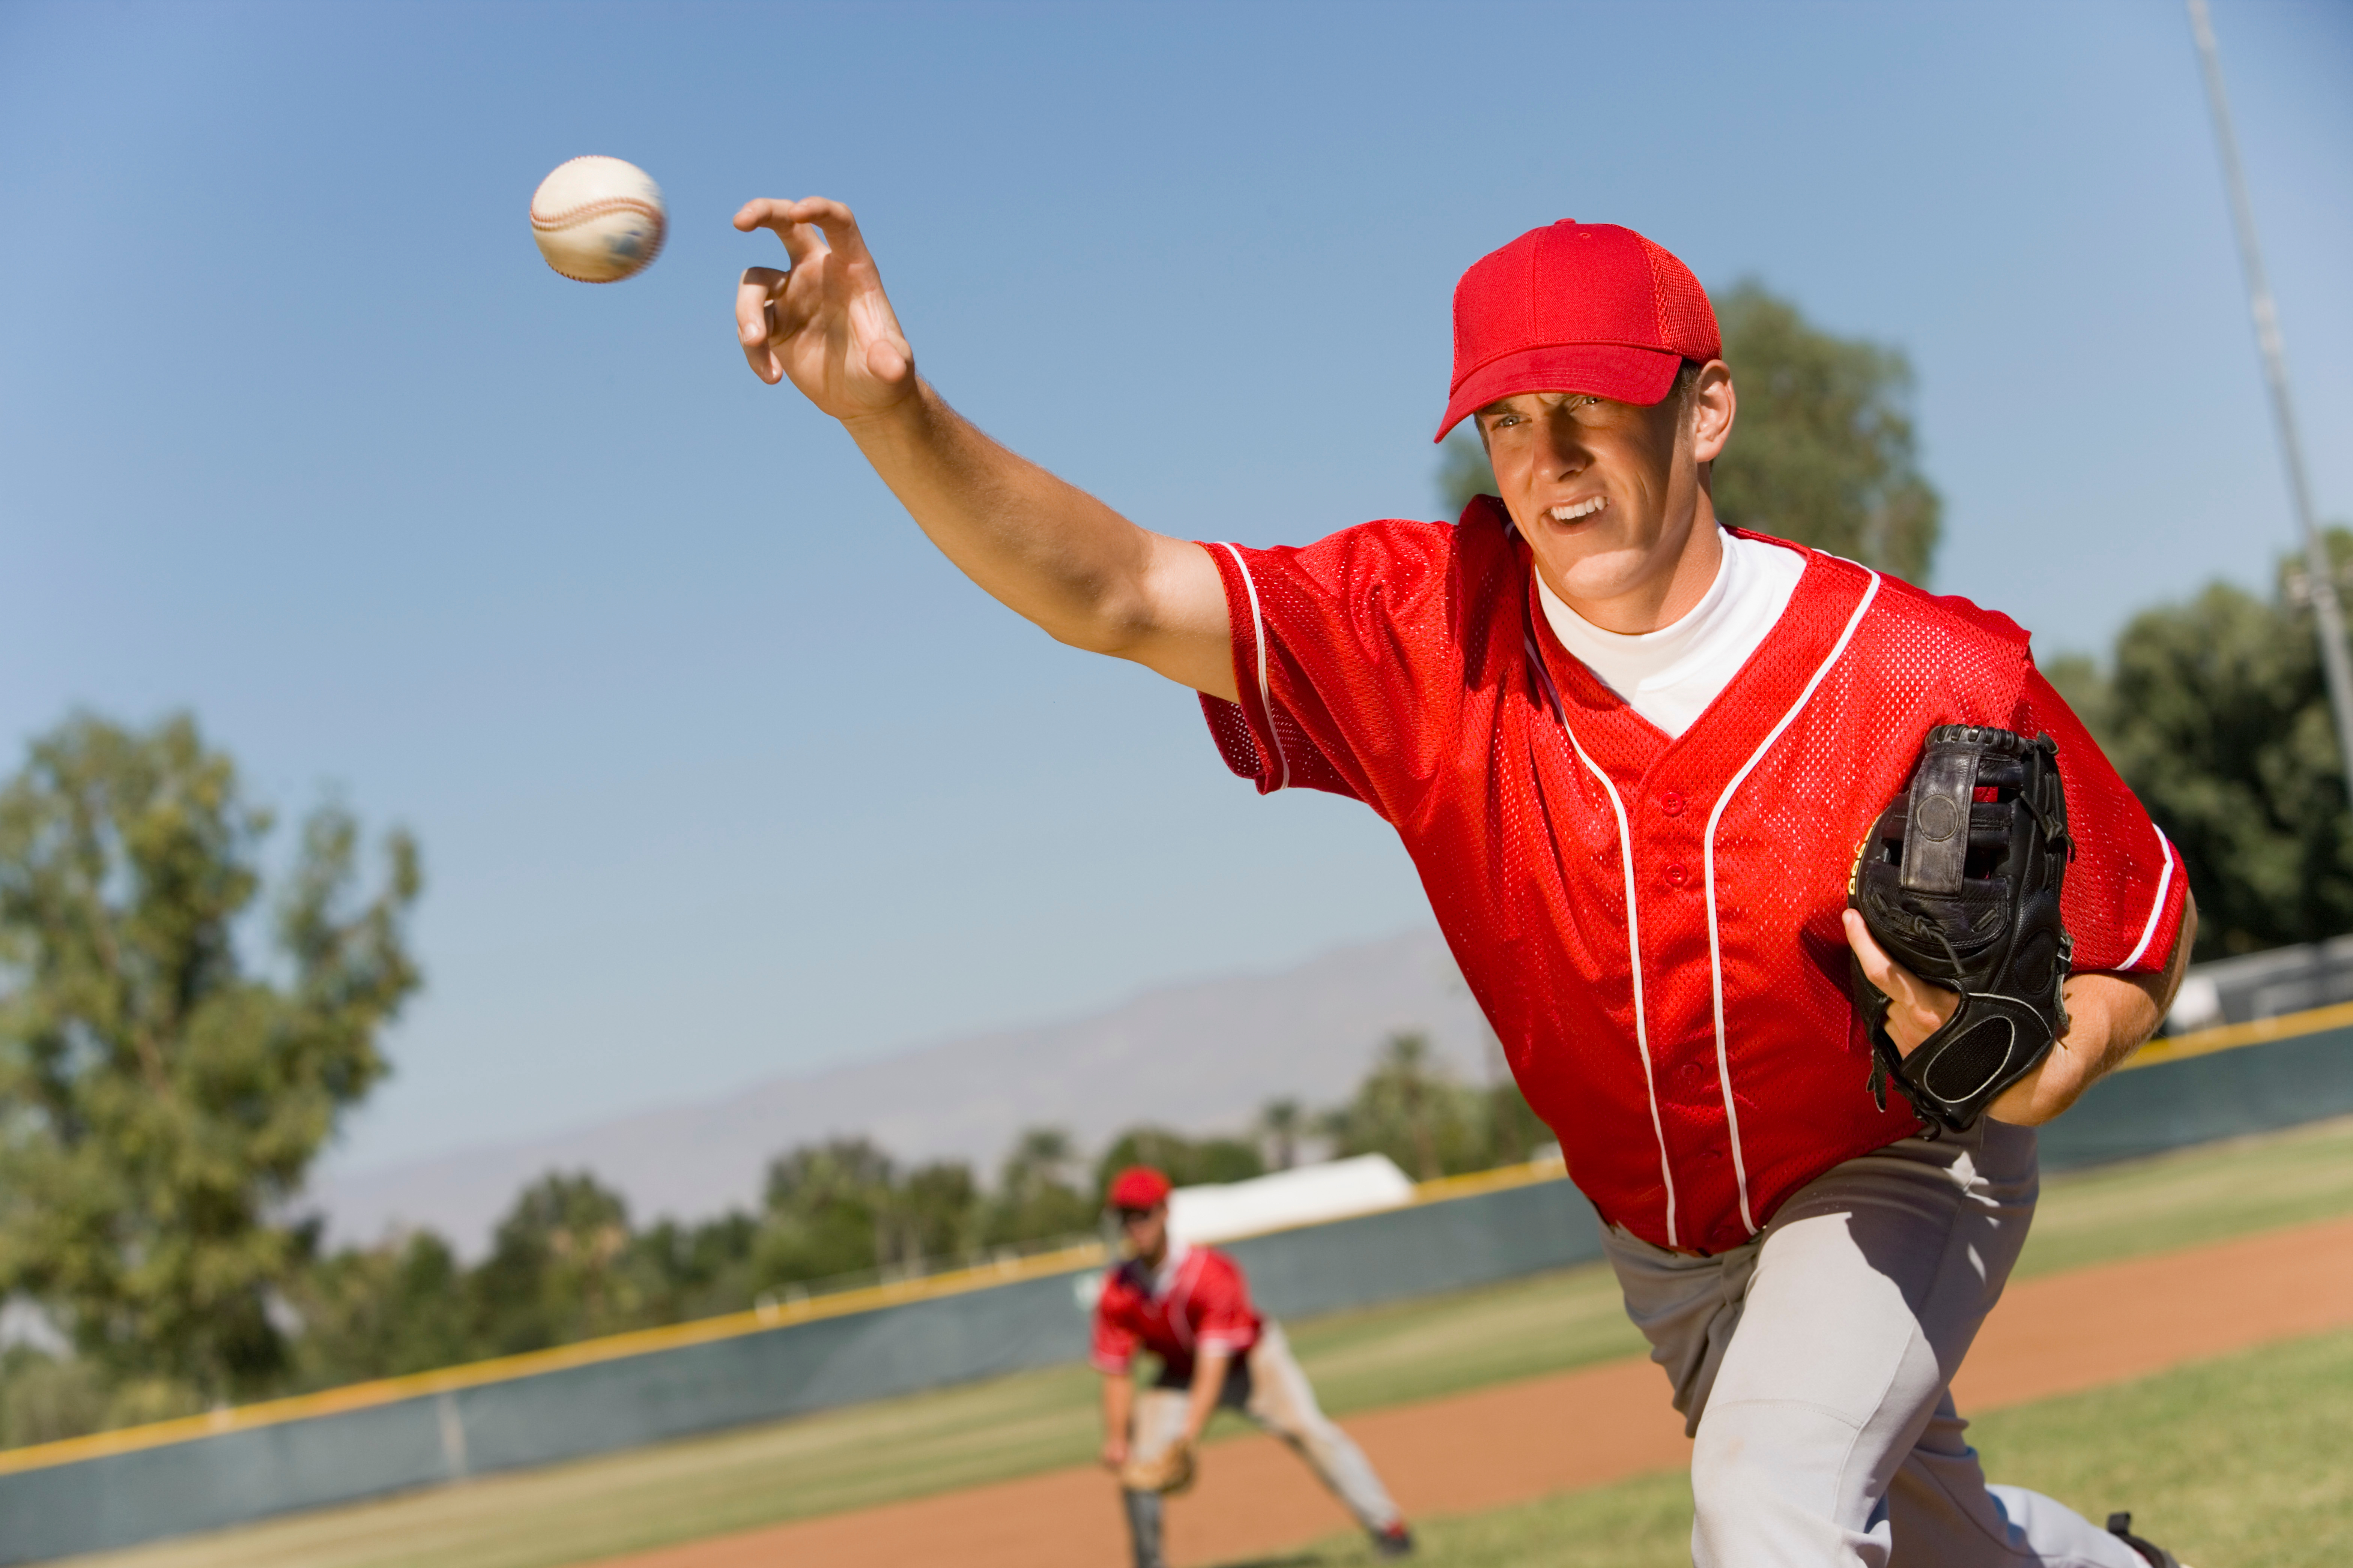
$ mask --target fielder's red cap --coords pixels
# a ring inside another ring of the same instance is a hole
[[[1148,1210],[1161,1204],[1173,1189],[1168,1176],[1156,1169],[1140,1165],[1127,1168],[1117,1174],[1112,1183],[1107,1196],[1111,1206],[1123,1209]]]
[[[1683,361],[1720,358],[1720,331],[1706,294],[1690,270],[1667,250],[1626,227],[1562,221],[1528,232],[1478,261],[1463,275],[1454,293],[1454,363],[1450,400],[1436,438],[1440,440],[1461,419],[1500,398],[1535,391],[1578,392],[1645,406],[1664,398]]]

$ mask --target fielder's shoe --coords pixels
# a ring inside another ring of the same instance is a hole
[[[2131,1514],[2127,1512],[2116,1512],[2109,1515],[2106,1526],[2107,1532],[2120,1539],[2136,1551],[2154,1568],[2187,1568],[2174,1555],[2151,1542],[2131,1532]]]
[[[1409,1527],[1401,1521],[1372,1537],[1377,1556],[1386,1559],[1402,1558],[1413,1554],[1415,1548],[1414,1539]]]

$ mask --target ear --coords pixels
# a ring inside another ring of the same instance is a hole
[[[1720,456],[1728,442],[1736,414],[1736,399],[1730,371],[1722,360],[1711,360],[1702,368],[1688,397],[1695,462],[1705,465]]]

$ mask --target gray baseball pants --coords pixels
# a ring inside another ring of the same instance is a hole
[[[1266,1319],[1253,1348],[1230,1364],[1219,1405],[1237,1410],[1300,1455],[1365,1529],[1378,1534],[1403,1518],[1359,1447],[1321,1410],[1311,1384],[1293,1356],[1279,1323]],[[1155,1387],[1139,1393],[1132,1420],[1131,1449],[1138,1459],[1151,1459],[1166,1449],[1182,1431],[1190,1392],[1181,1384]],[[1166,1568],[1162,1550],[1162,1497],[1158,1493],[1124,1490],[1136,1568]]]
[[[2022,1247],[2039,1191],[2034,1131],[1987,1120],[1961,1137],[1905,1141],[1836,1166],[1789,1197],[1759,1237],[1725,1254],[1698,1258],[1659,1248],[1614,1228],[1604,1237],[1630,1316],[1649,1340],[1693,1436],[1694,1562],[1700,1568],[2147,1568],[2134,1549],[2046,1496],[1987,1483],[1947,1387]]]

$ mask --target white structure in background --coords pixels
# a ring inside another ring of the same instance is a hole
[[[1169,1197],[1171,1236],[1187,1244],[1213,1244],[1259,1233],[1329,1221],[1402,1206],[1414,1201],[1414,1183],[1391,1161],[1384,1155],[1372,1154],[1287,1170],[1240,1182],[1177,1188]]]
[[[72,1342],[41,1307],[28,1299],[14,1295],[0,1302],[0,1352],[22,1345],[58,1360],[67,1359],[72,1355]]]
[[[2220,988],[2211,975],[2193,973],[2187,975],[2180,985],[2167,1017],[2169,1032],[2183,1035],[2224,1022],[2224,1010]]]
[[[1231,1184],[1211,1184],[1175,1189],[1168,1197],[1170,1237],[1187,1245],[1210,1245],[1274,1230],[1325,1222],[1403,1206],[1414,1202],[1415,1184],[1387,1156],[1375,1154],[1308,1165]],[[1107,1274],[1091,1270],[1072,1279],[1074,1296],[1082,1310],[1092,1313]]]

